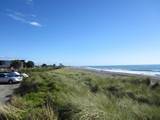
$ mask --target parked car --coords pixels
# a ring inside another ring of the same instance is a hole
[[[0,82],[5,83],[9,83],[10,84],[20,82],[24,79],[23,78],[20,73],[16,72],[10,72],[8,73],[0,73]]]

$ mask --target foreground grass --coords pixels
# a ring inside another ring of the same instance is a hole
[[[30,76],[30,78],[24,80],[19,88],[15,92],[15,96],[13,97],[8,105],[0,108],[0,113],[1,119],[8,119],[19,120],[23,119],[28,120],[160,120],[160,87],[158,86],[154,88],[149,87],[148,78],[142,77],[137,77],[114,75],[108,75],[92,72],[81,70],[72,69],[64,68],[66,69],[52,70],[25,70]]]

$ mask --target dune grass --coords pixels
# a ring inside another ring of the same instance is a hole
[[[9,104],[3,107],[1,107],[0,112],[1,118],[6,119],[11,119],[15,120],[19,119],[30,120],[94,120],[160,120],[160,87],[151,88],[148,83],[148,78],[144,77],[123,76],[119,75],[112,75],[102,74],[94,72],[74,69],[68,68],[54,70],[48,69],[44,70],[25,70],[30,76],[29,78],[24,80],[16,91]]]

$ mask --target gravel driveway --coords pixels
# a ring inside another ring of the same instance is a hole
[[[9,99],[9,96],[11,96],[14,90],[15,89],[19,87],[19,84],[15,84],[11,85],[7,84],[0,84],[0,104],[4,104],[5,102],[5,101]]]

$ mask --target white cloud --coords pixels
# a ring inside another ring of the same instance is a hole
[[[20,12],[15,11],[11,10],[7,10],[6,9],[7,13],[6,12],[7,16],[14,20],[27,24],[31,25],[35,27],[42,27],[42,25],[38,22],[35,20],[34,20],[36,17],[36,15],[33,16],[33,14],[31,15],[26,15]]]
[[[8,9],[7,12],[7,16],[8,16],[13,19],[24,23],[27,23],[27,21],[25,17],[27,17],[22,13],[11,10]]]
[[[26,0],[26,4],[30,5],[33,4],[33,0]]]
[[[30,25],[37,27],[41,27],[43,26],[39,23],[35,21],[31,21],[30,23],[29,21]]]
[[[9,17],[15,20],[25,23],[28,22],[23,18],[13,14],[8,14]]]

